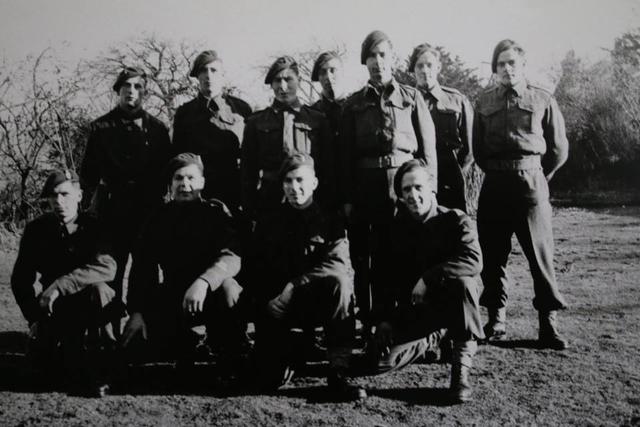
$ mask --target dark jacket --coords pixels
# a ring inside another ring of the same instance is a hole
[[[226,279],[235,276],[240,268],[239,246],[231,215],[225,205],[216,200],[198,200],[184,203],[169,202],[153,213],[144,225],[134,252],[132,266],[129,278],[128,307],[130,312],[145,312],[149,301],[153,300],[154,293],[162,286],[177,298],[181,298],[188,287],[198,278],[204,279],[212,288],[216,288]],[[160,286],[159,267],[163,274],[163,282]]]
[[[250,258],[247,262],[247,268],[254,291],[260,301],[264,301],[272,299],[279,294],[288,282],[298,286],[304,286],[312,280],[325,277],[346,275],[349,267],[349,250],[345,230],[337,219],[325,214],[318,204],[314,202],[306,208],[301,210],[293,208],[287,203],[280,204],[276,210],[266,213],[257,223],[252,245]]]
[[[413,219],[403,207],[399,208],[392,224],[391,245],[391,256],[384,269],[385,280],[380,282],[387,285],[384,291],[385,297],[385,308],[392,308],[394,303],[400,305],[409,305],[412,289],[421,277],[429,289],[435,289],[446,284],[447,279],[465,276],[478,276],[482,269],[482,257],[475,226],[470,217],[460,211],[438,206],[433,208],[427,219],[423,223]]]
[[[281,202],[283,195],[278,172],[284,158],[295,151],[307,153],[314,157],[316,174],[320,182],[316,195],[319,203],[331,197],[328,193],[333,186],[332,182],[335,176],[332,160],[334,156],[332,151],[330,133],[328,122],[323,114],[307,106],[302,105],[297,110],[287,110],[294,114],[293,133],[293,147],[287,147],[283,140],[284,112],[288,108],[275,101],[272,106],[254,113],[246,122],[241,157],[243,207],[250,217],[256,218],[257,214],[275,207]]]
[[[135,218],[141,220],[148,215],[150,211],[162,203],[162,198],[166,191],[165,167],[171,155],[170,140],[166,125],[143,110],[141,115],[142,128],[125,116],[120,108],[117,107],[92,123],[80,174],[87,202],[95,193],[94,206],[100,217],[130,222]]]
[[[218,97],[208,100],[200,95],[194,99],[182,105],[177,109],[174,121],[173,146],[175,154],[190,152],[200,155],[204,164],[205,186],[203,193],[203,198],[216,198],[233,208],[237,207],[240,202],[240,175],[239,171],[240,153],[245,120],[251,113],[251,107],[241,99],[231,96]]]
[[[37,218],[26,226],[20,243],[20,247],[11,278],[11,286],[17,302],[29,324],[37,320],[41,314],[38,304],[38,296],[34,287],[38,273],[42,276],[38,278],[43,290],[54,285],[62,296],[74,294],[89,285],[114,280],[117,264],[110,255],[96,218],[88,213],[80,213],[75,221],[77,225],[75,232],[69,234],[66,228],[53,213],[48,213]]]
[[[389,170],[399,167],[403,162],[412,158],[421,158],[426,161],[434,183],[437,183],[437,162],[435,136],[433,121],[422,96],[416,89],[400,84],[394,80],[381,94],[376,88],[369,84],[349,97],[345,103],[343,112],[340,151],[342,179],[339,185],[344,203],[353,203],[367,207],[387,205],[395,199],[392,187],[393,179],[379,180],[372,176],[379,170]]]
[[[438,198],[440,203],[450,208],[458,208],[466,211],[466,204],[463,171],[473,162],[472,149],[472,135],[474,112],[467,98],[455,89],[443,86],[437,85],[430,90],[419,88],[430,111],[435,126],[436,136],[436,145],[438,160]]]

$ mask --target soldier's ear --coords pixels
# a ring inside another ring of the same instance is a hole
[[[315,175],[313,178],[313,190],[315,191],[317,188],[319,184],[319,181],[317,177]]]

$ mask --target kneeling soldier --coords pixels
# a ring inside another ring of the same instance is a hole
[[[191,153],[183,153],[170,160],[167,170],[171,200],[148,219],[135,250],[129,279],[128,306],[131,315],[123,334],[123,346],[128,354],[134,357],[141,348],[136,336],[148,341],[155,353],[175,358],[180,366],[187,366],[194,361],[198,337],[191,328],[205,324],[208,343],[218,347],[225,361],[230,361],[229,354],[237,355],[244,343],[246,326],[239,312],[239,302],[242,288],[234,278],[240,268],[238,244],[231,217],[225,205],[216,200],[203,200],[200,195],[205,183],[201,158]],[[164,275],[160,284],[159,267]]]
[[[447,328],[453,341],[453,354],[450,393],[453,400],[463,402],[470,399],[471,391],[468,375],[477,346],[477,340],[483,338],[478,301],[478,277],[482,267],[481,254],[475,229],[470,218],[461,211],[448,209],[437,205],[429,170],[423,161],[416,159],[404,163],[398,170],[394,179],[394,190],[401,203],[392,225],[391,256],[384,270],[384,299],[386,306],[376,316],[378,320],[373,342],[372,351],[379,373],[400,369],[419,358],[429,345],[425,337],[441,328]]]
[[[284,160],[280,172],[282,186],[286,200],[275,211],[265,213],[258,221],[256,225],[252,272],[260,274],[252,280],[258,304],[256,327],[256,359],[260,365],[260,384],[265,387],[276,388],[285,382],[288,370],[287,347],[291,345],[289,332],[292,327],[306,327],[322,325],[325,331],[329,364],[328,386],[340,399],[353,400],[366,398],[366,390],[350,383],[346,375],[351,356],[356,322],[352,314],[353,290],[348,275],[348,244],[343,227],[325,215],[313,199],[313,195],[318,183],[315,173],[313,159],[307,154],[297,153]]]
[[[96,331],[98,327],[108,323],[108,318],[119,308],[114,300],[115,291],[106,284],[115,278],[116,262],[102,246],[97,220],[90,214],[79,211],[79,204],[82,198],[82,192],[76,173],[68,170],[55,171],[48,177],[42,192],[42,198],[46,198],[53,212],[44,214],[28,224],[25,229],[11,279],[13,293],[30,327],[31,336],[29,351],[41,369],[59,369],[54,362],[58,346],[63,360],[62,374],[76,377],[66,379],[86,381],[90,389],[84,391],[101,395],[106,391],[96,370],[103,367],[88,364],[89,357],[83,350],[87,330]],[[114,343],[113,330],[102,329],[105,347]],[[41,294],[35,289],[37,274],[40,274]],[[53,370],[44,374],[56,374]]]

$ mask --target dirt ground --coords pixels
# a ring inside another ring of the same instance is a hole
[[[163,381],[171,370],[166,367],[147,372],[149,384],[133,394],[110,396],[100,399],[81,398],[39,389],[28,383],[22,346],[26,328],[9,288],[9,276],[16,252],[1,252],[0,273],[0,425],[150,425],[154,426],[199,425],[261,426],[320,425],[377,426],[463,424],[494,425],[640,425],[640,207],[590,209],[560,208],[555,210],[556,264],[558,279],[571,308],[560,314],[562,330],[571,343],[570,349],[563,352],[536,349],[532,340],[537,337],[537,317],[531,305],[532,285],[522,253],[516,244],[510,266],[513,283],[507,340],[499,346],[481,346],[473,369],[474,401],[467,404],[450,406],[441,398],[449,382],[449,366],[439,364],[419,364],[392,375],[358,378],[369,390],[369,399],[363,403],[336,403],[323,390],[322,366],[308,368],[286,388],[273,395],[225,395],[207,386],[207,368],[203,367],[191,385],[177,389]]]

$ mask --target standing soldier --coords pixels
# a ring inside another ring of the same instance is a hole
[[[148,339],[149,347],[159,354],[168,354],[174,357],[184,368],[193,362],[198,336],[189,329],[202,323],[206,326],[208,343],[221,350],[220,364],[240,362],[239,353],[243,349],[246,325],[237,308],[242,288],[234,278],[240,268],[239,245],[230,214],[224,204],[214,199],[203,200],[200,195],[205,184],[201,159],[192,153],[182,153],[169,161],[166,181],[170,188],[171,200],[151,215],[142,230],[132,263],[128,307],[131,315],[123,333],[123,346],[133,353],[146,347],[138,345]],[[160,282],[159,267],[163,274]],[[230,370],[222,374],[234,374]]]
[[[170,140],[166,126],[143,109],[142,103],[146,93],[146,75],[142,69],[127,67],[119,75],[113,87],[118,96],[118,104],[112,111],[92,122],[80,176],[92,201],[93,208],[108,231],[118,269],[114,282],[117,298],[122,301],[122,284],[129,255],[141,224],[150,212],[162,203],[166,188],[162,175],[170,154]],[[115,332],[119,334],[119,326]]]
[[[450,393],[453,401],[462,402],[471,399],[471,387],[468,376],[477,347],[477,339],[483,338],[478,299],[479,274],[482,268],[482,258],[475,227],[471,219],[461,211],[438,206],[433,191],[428,169],[422,160],[416,159],[407,162],[399,168],[394,180],[394,191],[406,209],[399,210],[394,219],[391,240],[392,256],[387,260],[383,278],[385,287],[380,291],[385,295],[383,308],[376,316],[378,320],[372,350],[378,373],[399,369],[416,360],[429,348],[429,342],[425,337],[436,338],[439,328],[446,327],[454,343],[453,348]]]
[[[247,119],[242,148],[241,164],[243,208],[250,219],[255,220],[256,216],[270,210],[279,205],[283,198],[282,188],[278,178],[278,170],[284,158],[293,153],[298,152],[310,154],[316,162],[320,185],[318,198],[320,202],[330,198],[333,177],[331,160],[332,156],[328,123],[323,114],[301,103],[298,97],[299,79],[298,65],[292,57],[286,56],[277,59],[271,66],[266,75],[265,84],[271,85],[275,98],[271,106],[256,113]]]
[[[296,153],[284,160],[279,175],[286,201],[261,217],[258,221],[252,247],[255,251],[249,266],[253,275],[251,280],[258,304],[256,327],[256,359],[260,368],[260,382],[263,387],[275,388],[281,385],[288,367],[287,348],[291,345],[290,328],[324,325],[329,363],[328,387],[339,397],[349,400],[366,399],[365,389],[349,382],[347,375],[353,344],[355,328],[352,285],[348,275],[348,244],[344,229],[335,216],[328,215],[314,200],[314,193],[319,181],[315,175],[313,158],[304,153]]]
[[[216,51],[210,50],[199,53],[192,66],[190,77],[197,78],[199,85],[199,93],[196,98],[179,107],[175,115],[173,141],[175,153],[190,152],[201,156],[204,166],[206,184],[202,197],[219,199],[236,212],[240,202],[240,174],[239,170],[240,149],[244,127],[244,121],[251,113],[251,107],[244,101],[223,92],[224,76],[224,66]]]
[[[46,198],[52,211],[41,216],[28,224],[25,229],[11,279],[12,289],[18,304],[30,327],[32,344],[29,350],[37,364],[47,364],[39,368],[57,370],[74,377],[67,379],[83,381],[90,388],[83,391],[99,395],[107,391],[95,369],[102,368],[93,363],[91,367],[84,362],[92,358],[94,362],[103,358],[95,353],[90,357],[84,354],[85,334],[89,328],[92,332],[109,322],[110,314],[123,314],[122,303],[112,302],[116,293],[107,283],[115,277],[116,263],[103,246],[100,227],[95,217],[79,210],[82,193],[77,175],[73,171],[61,170],[52,173],[45,183],[41,197]],[[114,347],[115,337],[105,328],[102,343]],[[54,350],[59,343],[62,354],[62,366],[56,366]],[[42,286],[42,292],[38,294],[34,286],[38,280]]]
[[[380,31],[374,31],[367,36],[362,44],[361,63],[367,67],[370,78],[366,86],[349,97],[344,106],[340,152],[343,177],[340,187],[343,191],[342,198],[345,216],[350,220],[349,238],[352,246],[351,253],[355,276],[356,298],[364,325],[370,323],[367,318],[371,308],[372,292],[377,286],[375,282],[380,276],[376,273],[381,261],[387,257],[390,238],[390,224],[394,213],[396,198],[393,191],[393,178],[398,167],[408,160],[419,157],[425,160],[436,183],[437,165],[434,124],[420,92],[399,83],[393,78],[394,55],[391,42],[387,35]]]
[[[415,74],[417,85],[431,113],[436,132],[436,146],[438,162],[438,203],[443,206],[459,209],[466,212],[466,204],[464,175],[472,163],[472,153],[471,144],[472,140],[473,110],[467,98],[457,90],[439,85],[438,76],[441,70],[440,52],[426,43],[418,46],[414,49],[410,58],[409,71]]]
[[[525,78],[525,53],[521,46],[512,40],[503,40],[493,49],[492,70],[497,76],[498,83],[481,94],[477,104],[473,146],[475,159],[480,167],[486,174],[480,196],[478,212],[478,231],[484,259],[482,304],[489,310],[489,321],[485,327],[487,339],[500,339],[505,335],[508,282],[506,266],[511,249],[511,238],[514,232],[528,260],[533,278],[535,295],[533,303],[539,314],[539,344],[544,348],[565,349],[568,343],[557,333],[556,310],[566,308],[566,304],[557,287],[553,263],[552,209],[549,200],[548,182],[567,159],[568,147],[563,116],[552,94],[543,89],[528,83]]]

